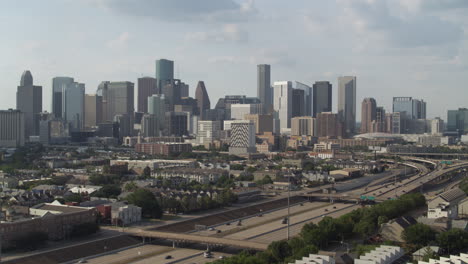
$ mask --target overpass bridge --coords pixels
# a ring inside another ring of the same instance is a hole
[[[342,201],[356,202],[363,201],[363,196],[353,194],[343,193],[333,193],[329,194],[325,193],[310,193],[306,194],[302,194],[301,196],[310,199],[316,198],[321,199],[328,199],[333,202],[344,202]],[[372,196],[374,197],[373,198],[367,200],[370,201],[381,202],[385,200],[381,198]],[[367,195],[365,199],[369,198],[368,197]]]
[[[155,231],[140,229],[129,229],[124,231],[130,235],[145,238],[151,238],[172,241],[174,244],[179,243],[193,243],[204,244],[208,247],[225,246],[241,249],[253,250],[260,251],[265,251],[269,245],[250,241],[230,239],[226,238],[214,237],[210,237],[197,235],[193,235],[185,233],[174,233]]]

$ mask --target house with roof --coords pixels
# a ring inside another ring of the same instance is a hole
[[[404,242],[404,239],[402,238],[402,234],[405,229],[410,226],[417,223],[417,222],[413,217],[409,216],[403,216],[398,218],[390,220],[389,222],[382,224],[382,225],[379,232],[384,240],[399,242]]]
[[[464,191],[459,188],[453,188],[441,194],[437,197],[428,202],[428,208],[427,219],[447,218],[452,219],[458,218],[458,204],[467,197]]]

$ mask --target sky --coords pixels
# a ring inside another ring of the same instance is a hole
[[[392,96],[410,96],[427,101],[428,118],[439,116],[446,120],[446,110],[468,106],[468,0],[196,0],[24,0],[20,1],[0,0],[0,109],[15,108],[15,94],[23,70],[31,70],[35,85],[43,85],[43,109],[50,111],[52,77],[69,76],[85,84],[87,93],[95,93],[98,84],[104,80],[137,82],[138,77],[155,75],[155,60],[161,58],[175,60],[175,75],[189,85],[192,97],[199,79],[204,81],[213,106],[223,95],[241,94],[256,96],[256,64],[272,64],[272,81],[292,80],[311,85],[316,81],[328,80],[333,84],[333,104],[336,111],[337,76],[357,75],[357,100],[358,120],[363,97],[374,97],[379,105],[391,111]]]

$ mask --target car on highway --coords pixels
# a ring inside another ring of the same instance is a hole
[[[328,212],[328,209],[325,209],[325,212]]]
[[[77,262],[80,263],[86,263],[88,262],[84,259],[81,259]]]
[[[211,252],[207,251],[209,252],[204,252],[204,257],[207,258],[212,258],[213,257]]]
[[[219,259],[225,259],[225,256],[221,255],[220,257],[219,255]]]
[[[282,220],[282,224],[287,224],[288,222],[288,218],[286,217]]]
[[[211,227],[207,230],[212,231],[216,230],[212,227]]]
[[[165,255],[165,259],[172,259],[172,256],[171,255],[167,255],[166,257]]]
[[[336,209],[336,206],[333,206],[333,209]]]
[[[225,224],[228,226],[230,226],[231,223],[229,222]]]

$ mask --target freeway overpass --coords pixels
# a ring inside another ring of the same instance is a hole
[[[268,245],[260,243],[249,241],[231,239],[225,238],[194,235],[183,233],[171,233],[167,232],[153,231],[141,229],[129,229],[124,232],[130,235],[145,238],[150,238],[166,240],[171,241],[174,243],[193,243],[204,244],[208,246],[226,246],[240,249],[244,249],[261,251],[265,251]]]

